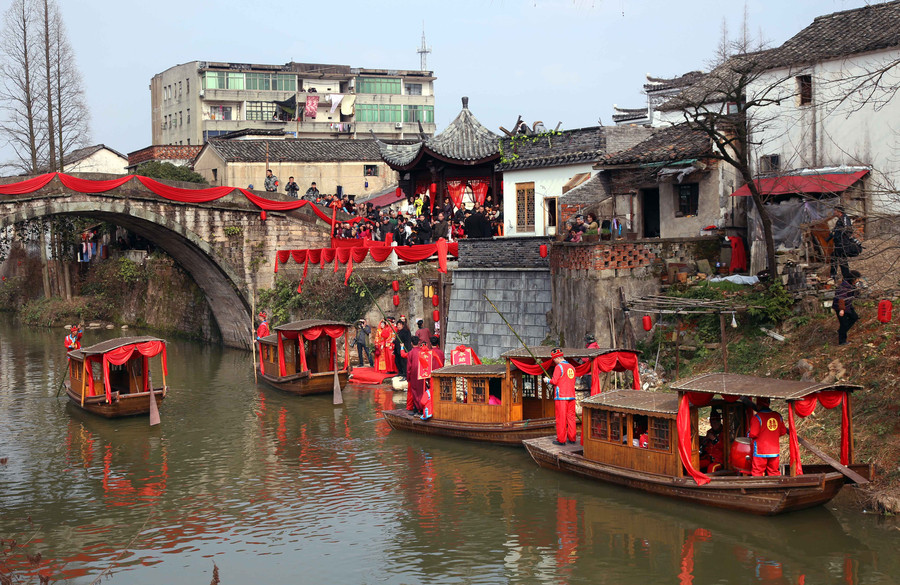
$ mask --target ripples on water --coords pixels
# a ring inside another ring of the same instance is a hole
[[[330,395],[298,398],[254,385],[248,354],[179,342],[169,343],[170,395],[161,407],[162,425],[150,429],[146,418],[109,421],[89,415],[54,396],[63,357],[60,332],[20,330],[0,320],[0,458],[9,458],[0,468],[0,537],[4,540],[0,571],[26,577],[43,571],[54,579],[91,584],[104,570],[103,582],[129,584],[208,584],[215,561],[224,583],[628,583],[799,582],[892,583],[900,573],[896,554],[899,530],[875,519],[824,508],[773,519],[753,518],[684,505],[539,470],[522,449],[490,446],[391,432],[385,422],[371,420],[392,407],[392,392],[376,387],[346,387],[344,406],[333,407]],[[42,553],[38,567],[31,567],[25,554]],[[86,345],[111,335],[87,332]]]

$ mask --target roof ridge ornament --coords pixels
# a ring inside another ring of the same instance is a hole
[[[462,101],[462,105],[463,109],[468,109],[468,102],[469,98],[467,96],[463,96],[461,99]]]

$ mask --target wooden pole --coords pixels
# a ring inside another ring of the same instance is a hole
[[[722,352],[723,360],[723,369],[726,374],[728,372],[727,357],[726,329],[725,314],[720,312],[720,344]]]
[[[679,377],[680,361],[680,318],[676,318],[675,331],[676,341],[675,339],[676,361],[676,381]]]
[[[255,296],[252,290],[250,291],[251,299],[251,314],[250,318],[251,324],[250,332],[251,338],[251,349],[253,365],[254,377],[255,383],[258,383],[258,377],[256,357],[256,352],[258,344],[253,326],[255,317]]]

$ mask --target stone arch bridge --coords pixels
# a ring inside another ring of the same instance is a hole
[[[330,227],[306,207],[290,212],[267,212],[267,220],[262,221],[259,208],[252,204],[237,190],[211,203],[182,203],[158,196],[136,179],[103,193],[83,193],[67,189],[57,177],[38,190],[22,195],[0,195],[0,229],[22,221],[61,215],[82,216],[117,224],[150,241],[173,257],[192,277],[205,294],[225,344],[232,347],[249,348],[252,324],[249,299],[258,287],[269,287],[274,283],[273,260],[278,248],[317,248],[330,246]],[[107,180],[122,177],[91,173],[71,175],[82,179]],[[191,189],[207,188],[197,184],[159,181],[169,186]],[[0,178],[0,184],[18,183],[29,177]],[[272,193],[264,195],[271,200]]]

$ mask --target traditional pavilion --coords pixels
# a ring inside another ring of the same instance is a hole
[[[400,175],[399,186],[403,197],[435,191],[432,195],[434,205],[443,205],[446,197],[450,197],[458,209],[469,191],[476,202],[483,203],[490,194],[494,203],[499,202],[501,191],[501,174],[495,173],[494,166],[500,160],[499,136],[485,128],[468,109],[468,97],[462,97],[462,112],[440,133],[423,141],[412,144],[389,144],[377,139],[383,160]]]

